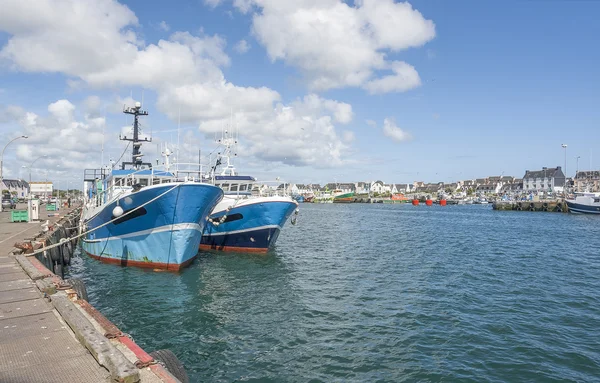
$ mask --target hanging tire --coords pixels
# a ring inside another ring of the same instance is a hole
[[[83,300],[88,301],[87,289],[86,288],[84,283],[81,279],[77,278],[72,278],[65,281],[70,284],[72,289],[76,291],[78,298]]]
[[[189,379],[183,365],[176,356],[173,352],[167,349],[163,349],[157,350],[148,354],[151,356],[162,365],[176,378],[183,383],[189,383]]]

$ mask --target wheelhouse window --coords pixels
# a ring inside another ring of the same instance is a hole
[[[223,183],[221,187],[223,191],[229,191],[229,184],[227,183]]]
[[[148,186],[148,179],[146,178],[140,178],[139,180],[138,178],[138,183],[143,187]]]
[[[235,192],[233,191],[238,191],[238,184],[231,184],[230,189],[230,191]]]
[[[245,191],[247,190],[247,186],[249,185],[245,184],[241,184],[239,190],[241,191]]]

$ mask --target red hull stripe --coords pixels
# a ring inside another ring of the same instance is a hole
[[[122,266],[131,266],[143,268],[160,269],[170,271],[179,271],[184,268],[190,265],[196,257],[195,256],[188,260],[180,264],[175,264],[155,262],[149,262],[130,260],[125,260],[107,257],[102,257],[86,252],[89,256],[105,263],[121,265]]]
[[[218,251],[241,252],[248,253],[267,253],[269,249],[267,248],[255,248],[247,247],[225,246],[221,246],[201,244],[202,245],[199,246],[200,250],[211,251],[217,250]]]

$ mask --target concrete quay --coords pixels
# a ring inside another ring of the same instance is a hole
[[[502,210],[525,211],[536,211],[557,212],[561,212],[565,213],[568,212],[568,207],[564,200],[560,199],[558,200],[551,200],[529,201],[497,201],[492,204],[493,210]]]
[[[142,382],[147,383],[180,382],[162,365],[138,346],[127,336],[78,295],[76,289],[46,268],[35,256],[27,256],[23,250],[14,248],[13,243],[30,244],[33,250],[43,245],[33,240],[48,235],[41,233],[41,223],[11,223],[9,211],[0,213],[0,382],[30,383],[47,382]],[[61,216],[49,217],[45,214],[40,214],[41,222],[49,221],[48,225],[51,229],[65,222],[63,217],[73,209],[65,209],[58,212]],[[32,249],[25,251],[31,253]]]

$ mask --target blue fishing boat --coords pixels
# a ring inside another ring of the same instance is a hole
[[[84,180],[87,186],[87,199],[82,214],[80,231],[86,233],[82,239],[82,249],[92,257],[108,263],[158,269],[179,270],[190,264],[196,256],[204,228],[209,214],[223,196],[223,191],[216,186],[188,177],[181,179],[168,170],[168,156],[166,170],[158,170],[149,163],[142,162],[141,143],[150,139],[140,137],[138,117],[148,115],[137,102],[135,108],[125,108],[124,113],[134,115],[133,136],[120,138],[133,144],[132,162],[123,162],[121,169],[89,169],[85,171]]]
[[[223,189],[225,195],[213,210],[204,231],[199,249],[206,250],[234,251],[243,252],[268,252],[275,244],[282,228],[287,220],[293,215],[292,224],[296,221],[298,203],[289,196],[285,195],[284,188],[262,190],[254,177],[238,175],[230,160],[230,149],[232,141],[223,139],[226,149],[216,163],[220,164],[222,159],[226,159],[227,164],[224,170],[213,178],[215,185]]]

